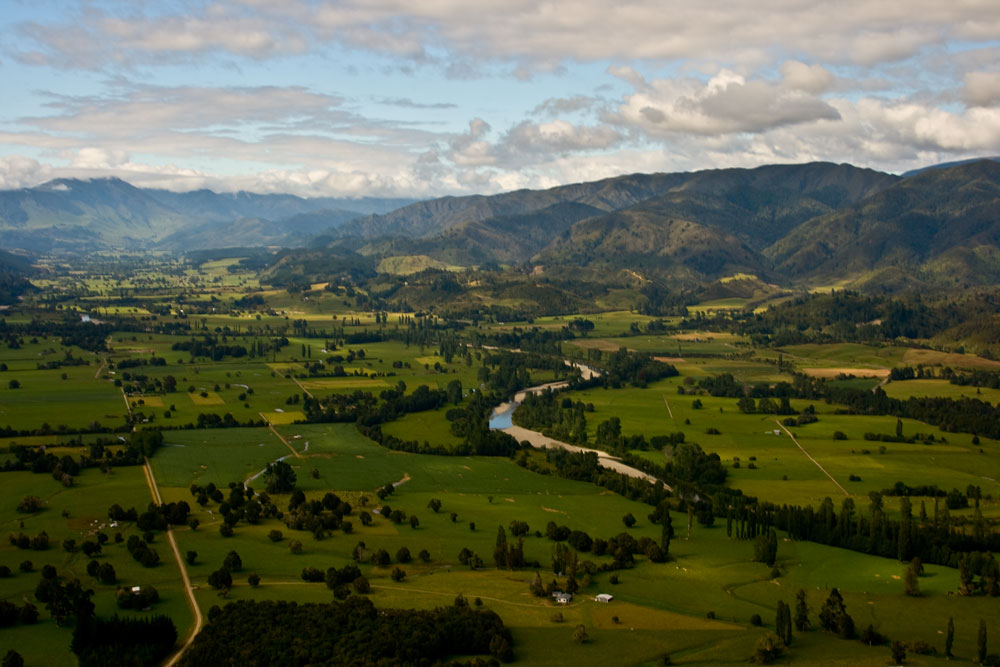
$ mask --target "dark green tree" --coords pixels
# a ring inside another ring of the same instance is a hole
[[[776,561],[777,549],[778,545],[776,532],[772,529],[765,535],[759,535],[754,542],[754,561],[764,563],[769,566],[773,566]]]
[[[224,560],[223,567],[231,572],[235,572],[240,571],[243,567],[242,559],[236,551],[230,551],[226,556]]]
[[[670,541],[674,535],[674,531],[672,525],[672,520],[669,509],[665,507],[661,517],[661,541],[660,545],[664,555],[668,555],[669,551]]]
[[[903,665],[906,661],[907,648],[904,642],[897,640],[893,640],[890,645],[890,649],[894,666],[895,665]]]
[[[266,489],[269,494],[282,493],[291,493],[296,488],[296,475],[291,465],[283,461],[275,461],[277,462],[267,464],[264,474],[264,478],[266,485]]]
[[[545,597],[546,595],[545,587],[540,576],[540,573],[536,571],[534,578],[529,586],[529,589],[534,596],[539,597]]]
[[[919,558],[914,558],[911,563],[907,567],[904,573],[904,591],[906,595],[915,597],[920,595],[919,584],[919,574],[922,567]]]
[[[776,633],[785,645],[790,645],[792,637],[792,620],[790,606],[779,600],[777,604],[776,623]]]
[[[509,551],[506,534],[503,525],[499,526],[493,555],[497,569],[505,569],[509,567]]]
[[[835,633],[843,639],[849,639],[854,637],[856,633],[853,619],[847,614],[843,599],[837,588],[833,588],[828,598],[822,607],[819,615],[821,627]]]
[[[231,589],[233,582],[231,572],[224,567],[211,573],[208,579],[208,583],[216,590],[227,592]]]
[[[777,635],[769,633],[759,639],[756,645],[754,654],[751,657],[751,662],[755,664],[770,664],[779,658],[782,654],[785,648],[783,643]]]
[[[811,624],[808,617],[809,611],[806,594],[804,589],[800,589],[796,595],[796,606],[794,622],[796,628],[800,633],[808,630]]]
[[[945,655],[949,658],[953,657],[952,651],[953,647],[955,630],[954,626],[953,617],[949,617],[947,626],[945,642]]]

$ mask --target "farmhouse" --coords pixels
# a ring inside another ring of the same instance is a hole
[[[572,601],[574,595],[570,593],[565,593],[560,591],[552,592],[553,599],[559,604],[565,605]]]

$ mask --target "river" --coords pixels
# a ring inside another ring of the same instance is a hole
[[[554,391],[568,387],[568,381],[559,381],[531,387],[516,393],[512,399],[497,406],[491,414],[489,425],[491,429],[503,431],[515,438],[518,442],[527,441],[534,447],[543,448],[559,448],[578,453],[593,452],[598,455],[598,464],[603,467],[635,478],[644,479],[654,484],[658,482],[657,478],[624,463],[620,459],[600,450],[572,445],[549,437],[539,432],[530,430],[513,424],[512,419],[513,412],[528,394],[539,393],[549,388]],[[580,369],[585,380],[598,376],[599,372],[586,366],[567,361],[566,363]],[[664,485],[668,490],[672,491],[671,487]]]

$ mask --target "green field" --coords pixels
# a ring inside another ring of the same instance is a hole
[[[716,452],[729,467],[728,485],[770,502],[818,506],[824,497],[843,498],[845,494],[784,434],[774,415],[741,414],[734,399],[679,395],[676,388],[683,385],[683,376],[659,382],[644,389],[592,390],[571,393],[572,399],[594,404],[595,412],[586,414],[590,439],[595,437],[598,424],[614,415],[621,420],[623,435],[642,434],[648,436],[684,432],[687,441],[699,443],[706,452]],[[833,414],[839,408],[821,402],[791,401],[792,407],[798,410],[814,405],[819,422],[791,429],[799,443],[854,497],[858,506],[866,506],[870,491],[881,491],[901,480],[910,486],[936,484],[945,490],[976,485],[994,499],[983,501],[983,514],[1000,517],[1000,457],[996,441],[981,448],[971,444],[972,435],[948,433],[913,420],[903,420],[904,433],[928,433],[947,440],[947,444],[887,444],[885,453],[880,453],[880,443],[863,440],[866,432],[893,434],[897,420],[892,417],[870,417]],[[662,452],[637,452],[657,462],[665,461]],[[833,440],[835,430],[846,434],[846,440]],[[861,482],[849,482],[850,475],[861,476]],[[696,399],[702,403],[700,410],[692,407]],[[731,467],[738,456],[740,468]],[[709,427],[721,433],[707,434]]]
[[[497,612],[512,631],[517,665],[658,665],[665,654],[680,665],[745,665],[759,637],[775,628],[775,605],[806,591],[813,628],[830,589],[838,587],[859,630],[870,625],[895,640],[933,644],[937,656],[908,655],[907,665],[942,665],[947,618],[955,621],[954,663],[973,663],[979,619],[985,619],[992,637],[1000,630],[996,601],[986,595],[960,596],[958,569],[925,563],[917,597],[904,595],[904,562],[779,535],[775,569],[753,560],[754,543],[727,535],[725,509],[705,526],[683,508],[728,496],[717,488],[676,480],[668,561],[653,563],[640,549],[632,566],[612,571],[613,556],[580,550],[579,593],[566,607],[528,591],[537,571],[545,582],[566,577],[552,570],[556,543],[545,536],[550,521],[604,540],[624,533],[659,544],[662,529],[649,518],[654,507],[620,494],[621,477],[598,484],[564,478],[541,450],[488,457],[411,453],[385,448],[358,430],[377,425],[383,435],[453,451],[476,437],[489,411],[465,413],[485,395],[494,406],[519,387],[562,378],[564,358],[607,369],[609,351],[648,352],[675,366],[679,375],[638,388],[629,383],[562,393],[559,409],[582,401],[589,447],[603,422],[617,416],[624,436],[681,434],[724,465],[727,487],[764,503],[819,507],[828,497],[837,511],[849,496],[859,517],[870,517],[871,494],[901,483],[983,494],[978,507],[994,532],[1000,517],[1000,441],[891,416],[854,414],[822,399],[789,401],[793,412],[815,413],[816,422],[784,428],[776,414],[741,413],[736,398],[716,398],[699,389],[699,381],[727,373],[746,387],[796,381],[795,371],[839,387],[872,390],[893,368],[918,365],[996,370],[1000,363],[969,354],[931,349],[928,340],[777,345],[721,324],[725,319],[750,317],[747,298],[713,298],[719,291],[689,298],[687,317],[639,315],[643,295],[623,282],[587,298],[607,312],[532,316],[520,295],[480,293],[482,312],[457,316],[438,305],[381,302],[378,290],[409,290],[434,263],[408,256],[387,263],[407,278],[381,276],[365,288],[334,274],[284,288],[229,258],[195,264],[164,258],[123,271],[55,268],[36,284],[45,290],[4,312],[4,323],[46,331],[0,339],[0,466],[32,468],[1,473],[0,520],[10,534],[47,532],[51,547],[42,551],[20,550],[7,539],[0,546],[0,560],[13,574],[0,580],[0,600],[39,606],[40,623],[0,628],[0,655],[15,647],[30,665],[72,665],[71,627],[58,627],[35,593],[43,564],[95,591],[96,611],[103,618],[116,613],[115,585],[103,585],[87,574],[89,557],[62,549],[64,539],[81,543],[102,531],[112,538],[96,559],[114,565],[120,586],[156,586],[162,601],[134,616],[169,615],[183,640],[195,624],[181,576],[189,574],[201,613],[232,600],[332,601],[328,586],[302,580],[302,568],[344,567],[359,545],[390,554],[389,567],[359,562],[377,607],[426,609],[453,603],[459,594]],[[240,518],[225,537],[222,503],[197,496],[198,486],[216,485],[228,506],[231,487],[267,494],[266,467],[287,462],[308,504],[334,492],[351,507],[338,529],[292,529],[291,493],[273,493],[274,513],[256,519]],[[109,526],[111,504],[146,512],[157,493],[164,503],[188,502],[195,523],[172,528],[181,554],[196,552],[193,564],[177,563],[163,529],[148,535],[161,563],[145,569],[128,554],[123,540],[144,533],[131,523]],[[890,652],[815,629],[798,633],[778,665],[885,665]],[[102,468],[89,445],[101,438],[113,452],[127,452],[135,429],[163,427],[163,443],[149,458],[150,483],[142,466]],[[975,398],[997,406],[1000,391],[932,379],[888,382],[882,386],[889,397]],[[493,556],[499,529],[525,521],[523,569],[496,569]],[[37,323],[77,324],[83,313],[112,322],[86,350]],[[444,407],[408,413],[395,400],[422,386],[444,390],[458,380],[463,391]],[[520,340],[523,351],[543,350],[561,371],[526,368],[521,355],[500,355],[521,374],[485,362],[506,340]],[[230,591],[214,591],[208,579],[232,550],[243,560]],[[974,507],[951,510],[951,534],[974,535]],[[630,452],[658,464],[672,462],[677,451],[670,447]],[[42,498],[44,510],[24,515],[15,509],[27,494]],[[934,513],[934,498],[912,497],[913,513]],[[577,318],[594,324],[585,334],[559,334]],[[44,454],[66,467],[82,461],[80,474],[65,478]],[[901,501],[885,496],[885,515],[897,520]],[[915,443],[866,439],[866,434],[894,436],[897,430]],[[478,568],[459,561],[463,549],[482,559]],[[588,643],[571,638],[578,623],[587,627]],[[348,399],[358,411],[324,412]],[[244,352],[212,352],[215,346],[244,346]],[[387,510],[401,510],[408,518],[393,524]],[[601,592],[615,596],[607,605],[593,600]],[[403,581],[392,580],[395,566],[407,572]],[[260,587],[249,586],[250,573],[261,576]],[[204,343],[198,355],[181,348]],[[54,364],[75,357],[86,365]],[[332,423],[305,423],[321,414]],[[414,558],[399,562],[404,546]]]
[[[27,664],[52,665],[76,665],[76,659],[68,650],[73,627],[59,627],[33,597],[43,564],[52,564],[62,578],[77,578],[96,591],[93,601],[98,615],[109,616],[114,613],[142,616],[144,612],[122,612],[117,609],[114,596],[116,585],[102,585],[86,573],[87,558],[80,552],[66,553],[59,547],[64,539],[75,539],[78,545],[101,530],[111,537],[118,531],[126,538],[138,532],[132,525],[110,526],[107,517],[108,508],[113,504],[144,507],[151,497],[141,467],[115,468],[108,476],[93,469],[77,477],[73,487],[67,490],[47,475],[37,475],[27,472],[5,473],[3,477],[5,502],[0,510],[0,524],[9,532],[22,532],[32,535],[44,530],[50,537],[50,548],[44,551],[26,551],[17,549],[5,540],[0,546],[0,563],[11,568],[15,575],[0,581],[1,598],[23,604],[22,600],[32,600],[42,613],[39,623],[33,626],[20,626],[3,630],[3,647],[16,646]],[[159,591],[160,601],[153,609],[173,618],[182,637],[193,622],[184,594],[177,567],[165,539],[156,541],[153,546],[161,556],[160,564],[152,568],[144,568],[129,555],[123,544],[108,543],[96,560],[113,564],[118,577],[118,585],[152,585]],[[24,495],[40,496],[44,503],[43,511],[30,515],[15,513],[14,506]],[[32,561],[35,571],[28,573],[20,572],[17,565],[26,560]]]
[[[939,397],[957,399],[966,398],[980,400],[995,405],[1000,401],[1000,389],[992,389],[988,387],[980,387],[955,385],[945,380],[912,380],[892,382],[885,385],[884,390],[889,397],[904,399],[911,397]]]

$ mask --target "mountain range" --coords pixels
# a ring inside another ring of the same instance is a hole
[[[412,203],[412,199],[353,198],[304,198],[288,194],[220,193],[204,190],[179,193],[163,190],[138,188],[118,178],[86,179],[57,179],[32,188],[0,191],[0,248],[46,253],[57,252],[89,252],[111,248],[140,249],[151,248],[180,251],[190,248],[281,245],[300,245],[320,231],[352,219],[376,213],[384,213]]]
[[[547,189],[423,200],[305,198],[276,194],[219,194],[206,190],[183,193],[137,188],[119,179],[57,180],[32,188],[0,192],[0,248],[39,252],[88,251],[118,247],[182,251],[189,248],[276,246],[303,249],[280,253],[282,265],[293,265],[298,254],[312,266],[322,267],[325,254],[331,262],[362,266],[352,256],[394,267],[513,265],[539,269],[574,267],[599,272],[624,270],[704,284],[740,272],[779,284],[851,284],[889,290],[1000,284],[1000,162],[983,160],[939,166],[903,177],[844,164],[818,163],[663,174],[635,174]]]

